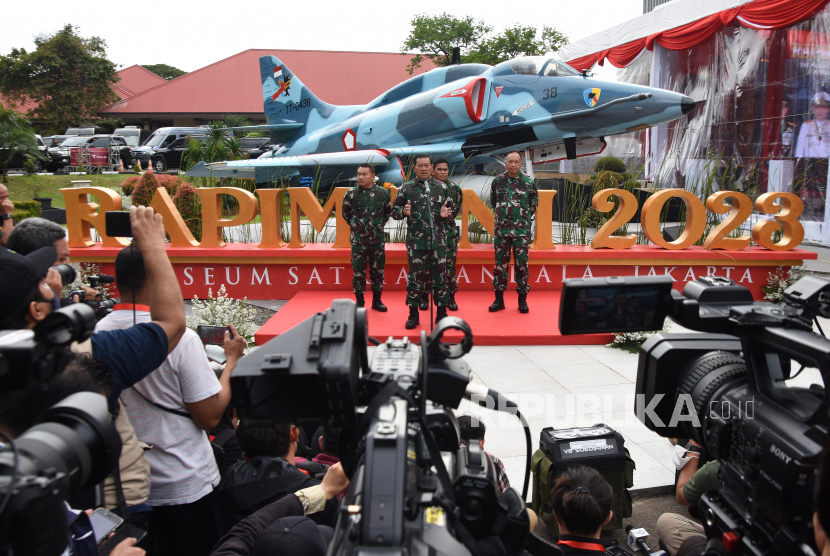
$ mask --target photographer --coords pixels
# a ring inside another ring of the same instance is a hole
[[[221,535],[255,511],[294,492],[320,483],[296,466],[295,457],[300,432],[296,426],[288,424],[277,424],[266,427],[250,427],[243,419],[237,427],[237,438],[243,451],[243,460],[233,465],[226,473],[216,491],[216,525]],[[325,510],[314,516],[316,522],[325,525],[336,525],[338,502],[334,500],[325,505]]]
[[[602,529],[612,518],[613,489],[595,469],[583,466],[569,468],[557,480],[551,492],[551,501],[554,515],[560,531],[558,546],[566,556],[580,556],[592,554],[606,554],[605,548],[599,541]]]
[[[52,266],[70,264],[70,251],[66,237],[66,230],[59,225],[43,218],[31,217],[23,220],[16,226],[7,239],[6,247],[22,255],[26,255],[38,249],[49,246],[54,247],[57,253],[56,259]],[[94,300],[100,298],[100,293],[96,290],[87,286],[82,286],[86,299]],[[50,285],[59,299],[62,292],[63,285],[59,278],[57,281],[51,280]]]
[[[123,391],[121,397],[139,439],[154,447],[146,454],[150,464],[150,492],[148,503],[153,509],[150,515],[158,554],[207,554],[217,539],[213,525],[213,491],[220,481],[219,470],[206,432],[215,429],[225,411],[231,398],[230,377],[245,348],[245,340],[231,324],[234,339],[226,331],[224,347],[227,363],[219,380],[211,367],[199,336],[192,330],[186,329],[180,342],[155,372]],[[114,307],[114,311],[96,324],[96,331],[129,329],[136,323],[147,323],[152,318],[147,306],[151,302],[148,269],[141,251],[126,246],[115,258],[115,276],[122,303]]]
[[[342,468],[342,464],[338,463],[330,468],[320,484],[298,490],[264,507],[238,523],[219,541],[211,556],[246,556],[254,553],[258,556],[284,556],[325,554],[325,536],[322,531],[313,541],[317,548],[309,544],[292,549],[286,538],[285,545],[274,541],[273,536],[286,527],[279,520],[290,517],[304,516],[322,511],[326,507],[326,502],[333,499],[348,487],[349,481]]]
[[[676,497],[679,504],[686,506],[697,506],[703,494],[707,492],[716,492],[720,490],[718,475],[720,464],[717,460],[710,461],[698,469],[701,447],[696,441],[690,440],[685,452],[684,463],[681,469],[676,488]],[[673,556],[677,553],[684,541],[692,537],[706,536],[702,525],[682,515],[673,513],[665,513],[660,516],[657,522],[658,536],[666,551]]]

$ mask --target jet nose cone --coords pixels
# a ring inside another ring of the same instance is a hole
[[[691,98],[687,96],[682,96],[680,103],[681,108],[683,115],[685,115],[692,111],[696,107],[696,102]]]

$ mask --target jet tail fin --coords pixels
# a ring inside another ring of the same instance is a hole
[[[324,125],[332,121],[325,122],[334,113],[337,107],[319,100],[281,60],[273,55],[260,57],[260,69],[265,115],[270,128],[272,142],[281,143],[291,139],[299,134],[314,131],[307,126],[312,111],[323,117],[314,120]],[[304,127],[302,133],[297,130]]]

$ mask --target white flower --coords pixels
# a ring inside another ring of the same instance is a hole
[[[192,302],[193,316],[186,319],[188,327],[195,330],[198,325],[223,326],[233,324],[241,335],[248,341],[249,345],[253,343],[253,337],[256,327],[253,321],[256,315],[256,310],[248,304],[247,297],[239,301],[229,297],[223,284],[217,293],[217,297],[213,299],[212,288],[208,292],[208,299],[200,300],[195,296]]]

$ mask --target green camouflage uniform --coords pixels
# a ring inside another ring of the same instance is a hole
[[[461,187],[450,181],[444,182],[448,189],[448,195],[453,203],[453,208],[450,217],[452,218],[446,223],[447,230],[446,234],[448,289],[451,294],[455,294],[458,290],[456,276],[456,263],[460,236],[458,227],[455,218],[461,212],[463,195]]]
[[[366,269],[368,264],[372,291],[382,291],[384,279],[385,257],[385,242],[384,227],[392,211],[389,191],[377,185],[367,188],[357,185],[345,193],[342,208],[343,219],[350,225],[351,259],[353,274],[353,289],[356,294],[364,294],[366,287]]]
[[[447,199],[447,187],[441,182],[430,177],[426,182],[415,180],[404,183],[397,195],[391,216],[397,220],[407,219],[407,234],[406,241],[408,261],[407,305],[416,307],[421,304],[421,295],[427,291],[425,285],[431,278],[435,294],[437,306],[442,307],[448,305],[448,294],[446,268],[446,219],[440,216],[440,208]],[[404,216],[403,211],[408,201],[412,202],[410,216]],[[429,198],[426,193],[426,186],[430,188]]]
[[[494,237],[495,265],[493,276],[494,290],[503,291],[507,288],[508,276],[508,266],[510,261],[512,248],[515,263],[516,291],[521,294],[530,292],[528,267],[529,245],[532,234],[532,220],[538,207],[538,192],[533,180],[521,171],[516,178],[510,178],[506,172],[497,177],[492,183],[490,201],[495,217]]]

